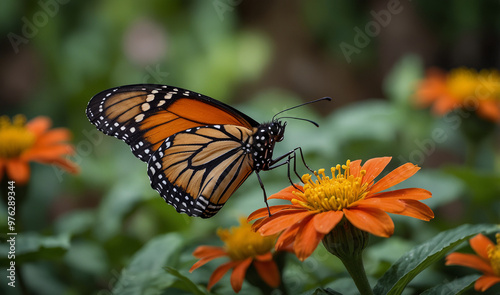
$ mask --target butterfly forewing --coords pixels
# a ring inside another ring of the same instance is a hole
[[[180,88],[163,85],[143,84],[118,87],[104,91],[92,98],[87,108],[87,117],[100,130],[106,134],[117,137],[129,144],[134,154],[140,159],[147,162],[152,153],[156,151],[166,138],[184,130],[208,125],[223,124],[242,126],[251,129],[259,124],[249,117],[233,108],[204,95]]]
[[[250,152],[252,131],[247,128],[233,125],[212,125],[189,129],[171,136],[166,139],[152,156],[148,164],[148,174],[153,188],[157,190],[166,201],[175,207],[178,212],[186,213],[191,216],[196,216],[208,218],[216,214],[232,194],[245,180],[253,170],[253,161]]]

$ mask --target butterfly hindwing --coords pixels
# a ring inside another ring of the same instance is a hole
[[[252,131],[244,127],[232,125],[208,125],[210,126],[197,127],[176,133],[165,140],[151,157],[148,163],[148,174],[153,188],[159,192],[166,202],[174,206],[177,211],[193,216],[208,218],[216,214],[235,190],[243,183],[253,170],[253,162],[250,148],[252,143]]]
[[[187,129],[216,124],[241,126],[250,129],[259,125],[256,121],[235,109],[214,99],[195,92],[172,86],[151,84],[139,84],[118,87],[106,90],[94,96],[89,103],[86,113],[88,118],[100,130],[108,135],[114,136],[126,142],[131,148],[134,155],[143,161],[147,163],[150,157],[168,137]]]

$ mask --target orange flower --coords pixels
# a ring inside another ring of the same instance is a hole
[[[457,253],[457,252],[449,254],[446,258],[446,265],[459,265],[469,267],[483,272],[483,276],[478,279],[475,284],[475,290],[483,292],[490,288],[492,286],[500,282],[500,233],[496,233],[497,244],[496,245],[485,236],[481,234],[478,234],[469,241],[472,248],[477,255],[471,254]]]
[[[293,245],[295,253],[299,259],[303,260],[310,256],[324,236],[330,232],[345,217],[352,225],[361,230],[383,237],[390,237],[395,229],[391,218],[386,212],[409,216],[427,221],[434,217],[432,210],[427,206],[419,201],[431,197],[431,192],[418,188],[412,188],[381,192],[407,179],[417,172],[420,168],[410,163],[405,164],[394,170],[377,182],[373,181],[382,171],[390,161],[391,157],[369,159],[362,167],[361,160],[351,162],[331,168],[333,178],[326,176],[322,168],[315,174],[318,180],[312,181],[312,176],[307,174],[302,177],[303,187],[298,185],[288,187],[269,198],[289,200],[293,204],[270,206],[272,216],[268,216],[267,208],[263,208],[254,212],[249,216],[248,220],[260,219],[254,223],[254,228],[263,235],[274,235],[282,232],[276,243],[276,249]]]
[[[464,108],[471,111],[476,111],[482,118],[495,122],[500,122],[500,73],[495,70],[483,70],[479,72],[470,69],[462,68],[454,69],[447,74],[438,69],[433,68],[429,70],[425,79],[419,83],[416,92],[416,96],[417,104],[422,107],[426,107],[433,104],[433,110],[436,114],[441,116],[457,108]]]
[[[207,288],[209,289],[216,283],[231,269],[233,269],[230,280],[232,287],[235,292],[240,292],[248,267],[252,264],[263,281],[268,285],[276,289],[280,284],[280,276],[278,268],[274,261],[271,251],[277,236],[263,237],[253,231],[250,224],[248,224],[244,218],[240,220],[240,226],[232,228],[228,230],[218,229],[217,235],[225,242],[225,247],[207,246],[198,246],[193,253],[194,256],[200,259],[191,267],[190,272],[212,260],[221,257],[227,257],[231,260],[219,266],[211,275]]]
[[[45,117],[37,117],[27,123],[25,117],[21,115],[16,115],[11,122],[9,118],[5,116],[0,117],[0,179],[3,179],[4,170],[6,170],[9,180],[17,181],[17,184],[25,184],[29,179],[30,173],[29,162],[33,161],[45,164],[53,164],[61,167],[72,173],[78,172],[78,168],[76,164],[63,157],[74,152],[73,147],[67,143],[71,136],[70,132],[64,128],[58,128],[50,130],[51,122],[49,118]]]

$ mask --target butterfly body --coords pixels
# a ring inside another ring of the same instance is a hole
[[[233,108],[211,98],[188,90],[164,85],[144,84],[117,87],[101,92],[92,98],[87,108],[87,117],[101,131],[124,141],[130,146],[134,155],[148,164],[148,174],[152,187],[170,204],[179,212],[204,218],[208,218],[216,214],[232,194],[248,177],[254,171],[269,170],[275,162],[272,157],[275,143],[283,139],[285,124],[277,120],[261,124]]]

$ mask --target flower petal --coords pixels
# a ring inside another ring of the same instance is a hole
[[[294,244],[294,249],[295,253],[299,260],[303,261],[311,255],[317,247],[319,243],[324,236],[325,235],[316,231],[314,224],[312,221],[312,216],[300,222],[304,224],[299,228]]]
[[[194,257],[198,258],[202,258],[212,256],[221,253],[226,254],[226,252],[224,249],[224,248],[217,246],[198,246],[194,251],[192,254]]]
[[[26,151],[21,155],[21,159],[28,161],[49,161],[66,155],[70,155],[74,153],[74,149],[72,145],[68,144],[57,144],[59,145],[45,146],[35,146],[31,149]]]
[[[71,133],[68,129],[64,128],[55,128],[41,135],[36,141],[36,145],[43,146],[51,145],[63,142],[69,141],[71,137]]]
[[[6,169],[8,180],[12,180],[16,181],[16,183],[21,185],[27,183],[29,179],[30,175],[30,168],[28,163],[19,159],[11,159],[6,162]]]
[[[218,282],[227,272],[228,271],[234,267],[240,262],[238,261],[231,261],[221,265],[217,268],[215,269],[210,278],[207,287],[208,290],[210,290],[214,284]]]
[[[326,234],[330,232],[340,221],[344,215],[342,211],[327,211],[314,215],[314,216],[312,221],[317,232],[321,233],[322,234]]]
[[[267,252],[267,253],[260,255],[255,256],[255,259],[259,261],[268,261],[273,259],[272,253],[271,252]]]
[[[293,194],[293,191],[302,190],[303,192],[303,188],[301,185],[297,184],[294,185],[298,188],[296,188],[293,186],[291,186],[287,187],[279,192],[274,194],[267,198],[270,199],[280,199],[287,200],[292,201],[290,200],[297,197]]]
[[[351,205],[357,205],[350,208],[357,208],[355,207],[362,208],[373,208],[377,209],[382,210],[389,213],[397,213],[405,211],[405,204],[398,199],[388,198],[390,199],[370,198],[367,199],[361,200],[354,203]]]
[[[447,255],[445,265],[458,265],[467,267],[475,269],[487,274],[492,274],[493,270],[491,266],[488,262],[473,254],[468,254],[455,252]]]
[[[342,209],[347,219],[356,227],[362,230],[373,234],[377,236],[384,237],[389,237],[393,234],[394,230],[394,224],[392,220],[387,213],[381,210],[374,208],[365,208],[359,209],[355,207],[354,208]]]
[[[239,260],[239,262],[235,267],[231,275],[230,280],[233,290],[237,293],[241,290],[244,279],[248,268],[252,262],[252,258],[248,258],[240,262]]]
[[[378,158],[368,159],[362,167],[361,170],[366,170],[366,174],[363,176],[362,183],[366,183],[370,184],[384,169],[388,164],[391,161],[392,157],[382,157]]]
[[[257,271],[257,272],[264,282],[271,287],[276,288],[280,285],[281,281],[279,270],[274,260],[271,260],[267,261],[254,261],[254,266]]]
[[[350,163],[350,175],[353,175],[354,177],[358,177],[361,169],[361,160],[355,160]]]
[[[289,210],[285,212],[281,210],[279,217],[278,214],[269,217],[269,221],[262,225],[258,230],[259,233],[266,236],[275,234],[280,232],[294,224],[299,222],[308,216],[314,214],[314,213],[306,209],[301,210]]]
[[[407,179],[416,173],[419,169],[421,168],[411,163],[407,163],[395,169],[374,184],[370,189],[370,193],[374,194],[381,191],[393,186]]]
[[[51,119],[47,117],[43,116],[39,116],[35,118],[26,123],[26,128],[35,134],[37,137],[44,133],[45,131],[49,129],[52,124]]]
[[[251,221],[257,219],[265,217],[269,217],[269,213],[267,207],[264,207],[253,212],[248,216],[247,221]],[[272,215],[280,211],[288,209],[293,209],[296,207],[293,205],[276,205],[268,207],[270,210]]]
[[[491,275],[483,275],[476,281],[475,286],[475,290],[483,292],[490,288],[492,286],[498,283],[500,283],[500,277]]]
[[[285,251],[289,250],[289,248],[294,242],[298,231],[302,225],[301,223],[296,223],[290,227],[285,230],[279,237],[276,242],[275,246],[275,250],[278,251]]]
[[[193,253],[193,257],[194,256],[201,259],[194,264],[193,265],[190,269],[189,272],[191,272],[212,260],[220,257],[227,256],[226,252],[223,248],[219,247],[211,246],[198,246]]]
[[[434,218],[434,214],[432,210],[426,205],[416,200],[400,200],[400,202],[404,203],[405,207],[404,211],[400,212],[393,212],[393,213],[401,215],[403,215],[427,221]]]
[[[469,242],[473,250],[482,258],[486,261],[489,261],[487,248],[491,246],[495,246],[493,242],[488,238],[482,234],[479,234],[471,238]]]
[[[432,197],[432,193],[424,189],[418,188],[407,188],[405,189],[400,189],[391,191],[383,192],[372,194],[371,193],[364,199],[374,198],[378,198],[385,199],[390,198],[405,199],[422,200],[427,199]]]

